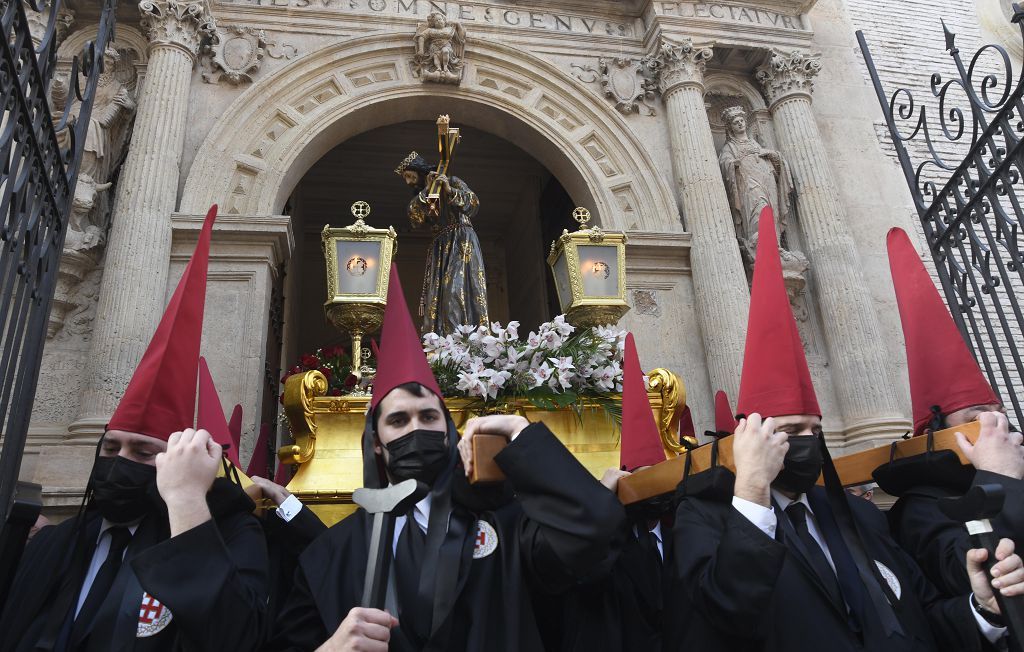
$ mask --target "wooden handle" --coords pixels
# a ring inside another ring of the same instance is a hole
[[[622,503],[627,505],[660,495],[673,492],[683,477],[687,454],[692,457],[690,475],[694,475],[711,467],[711,443],[669,460],[636,472],[619,480],[617,493]],[[890,446],[882,446],[834,459],[834,463],[843,486],[851,486],[873,482],[872,474],[874,470],[890,461]],[[972,422],[961,426],[935,432],[933,436],[934,450],[953,450],[964,464],[970,463],[960,450],[954,433],[961,431],[971,443],[976,442],[980,432],[980,422]],[[927,437],[919,436],[897,442],[893,459],[907,458],[927,451]],[[733,434],[719,440],[718,464],[735,472],[732,450]],[[819,478],[818,484],[823,484],[823,480]]]
[[[503,436],[498,435],[476,434],[472,437],[473,468],[470,478],[470,484],[500,482],[507,478],[494,459],[508,444],[508,440]]]

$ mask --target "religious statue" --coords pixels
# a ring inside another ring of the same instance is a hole
[[[458,177],[441,174],[417,153],[412,151],[395,170],[413,190],[414,194],[408,206],[408,217],[414,228],[430,225],[435,235],[428,252],[419,312],[423,317],[422,332],[434,332],[444,336],[455,332],[460,325],[489,325],[485,269],[481,247],[471,222],[479,208],[479,201],[475,193]],[[431,188],[439,190],[437,199],[431,199]]]
[[[415,47],[414,64],[415,74],[425,81],[448,83],[458,85],[461,81],[463,73],[463,56],[466,39],[466,31],[463,25],[457,22],[448,23],[446,16],[437,10],[428,15],[426,23],[419,24],[414,37]]]
[[[121,55],[109,45],[103,55],[104,66],[98,80],[94,102],[84,145],[75,195],[72,204],[65,249],[83,251],[100,245],[105,237],[109,208],[105,192],[111,185],[109,180],[125,152],[131,124],[136,108],[133,96],[135,85],[134,67],[120,65]],[[55,121],[60,119],[69,91],[69,82],[59,77],[53,80],[50,91]],[[58,134],[61,147],[67,147],[68,131],[64,131]],[[76,118],[79,109],[76,105],[71,112]]]
[[[732,208],[734,223],[745,257],[752,263],[756,251],[759,217],[765,204],[773,207],[780,246],[784,248],[784,236],[791,211],[790,195],[793,189],[792,177],[787,165],[778,152],[765,148],[748,135],[745,109],[739,106],[732,106],[723,110],[721,115],[727,131],[727,140],[719,155],[719,161]]]

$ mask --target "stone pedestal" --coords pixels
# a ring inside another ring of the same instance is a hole
[[[150,40],[147,76],[138,101],[137,115],[126,161],[122,168],[112,212],[112,222],[86,375],[87,381],[78,418],[70,427],[71,435],[92,439],[102,433],[154,331],[165,306],[169,254],[171,247],[170,215],[174,210],[188,113],[192,71],[201,41],[214,27],[205,2],[194,0],[142,0],[139,5],[142,27]]]
[[[738,393],[749,305],[749,292],[737,242],[726,191],[718,166],[716,152],[704,102],[704,69],[713,52],[710,46],[695,46],[689,39],[676,43],[663,38],[655,56],[661,67],[659,83],[666,109],[674,176],[687,225],[692,234],[692,268],[697,310],[712,389],[723,389],[734,400]]]
[[[854,446],[900,434],[910,427],[897,398],[876,312],[862,273],[860,261],[811,105],[812,82],[820,69],[819,57],[798,52],[773,51],[756,73],[774,118],[775,131],[782,152],[792,169],[796,184],[798,216],[813,274],[837,393],[844,420],[847,446]]]
[[[211,245],[201,351],[208,361],[225,412],[228,416],[236,403],[243,407],[242,439],[240,457],[244,465],[249,460],[258,432],[263,398],[266,390],[264,362],[267,356],[268,316],[271,312],[271,296],[282,266],[295,246],[289,216],[252,217],[220,214],[216,222]],[[205,216],[174,214],[171,219],[173,231],[170,270],[165,296],[168,301],[193,251]]]

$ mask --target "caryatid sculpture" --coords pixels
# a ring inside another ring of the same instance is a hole
[[[414,38],[415,47],[414,64],[415,74],[425,81],[454,84],[458,85],[461,81],[463,73],[463,57],[466,40],[466,31],[463,25],[457,22],[448,22],[446,16],[437,10],[428,15],[426,22],[418,25]]]

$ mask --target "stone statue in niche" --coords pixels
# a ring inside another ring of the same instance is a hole
[[[466,29],[459,21],[449,23],[445,15],[437,10],[428,15],[426,22],[418,25],[414,38],[415,52],[413,63],[415,75],[426,81],[460,85],[463,75],[463,58],[466,40]]]
[[[77,184],[72,202],[53,304],[48,326],[48,336],[52,337],[60,331],[68,314],[80,315],[88,313],[88,309],[95,300],[95,292],[86,292],[79,286],[99,262],[109,223],[111,181],[126,152],[136,108],[135,96],[137,81],[134,65],[109,45],[104,54],[104,68],[98,80],[94,102],[85,139]],[[58,122],[71,91],[69,79],[55,77],[51,85],[50,96],[54,122]],[[58,133],[58,142],[63,149],[69,145],[70,127]],[[77,118],[80,107],[73,104],[68,124],[72,125]]]
[[[104,67],[97,84],[96,94],[84,145],[82,159],[65,242],[65,250],[84,251],[98,247],[105,238],[109,209],[106,192],[111,185],[108,181],[124,155],[136,106],[134,95],[136,83],[134,66],[121,64],[121,55],[109,45],[104,54]],[[51,84],[51,106],[58,121],[67,99],[70,81],[56,77]],[[57,135],[63,148],[69,136],[66,131]],[[72,115],[77,118],[79,107],[72,107]]]
[[[788,221],[792,213],[794,185],[790,170],[779,152],[765,148],[749,135],[745,109],[740,106],[729,106],[722,111],[721,118],[726,130],[726,141],[719,155],[719,162],[727,190],[737,234],[745,261],[749,267],[753,265],[756,252],[760,211],[767,205],[773,207],[784,276],[791,301],[795,304],[806,283],[805,273],[809,265],[807,258],[801,252],[790,249],[787,240]]]

